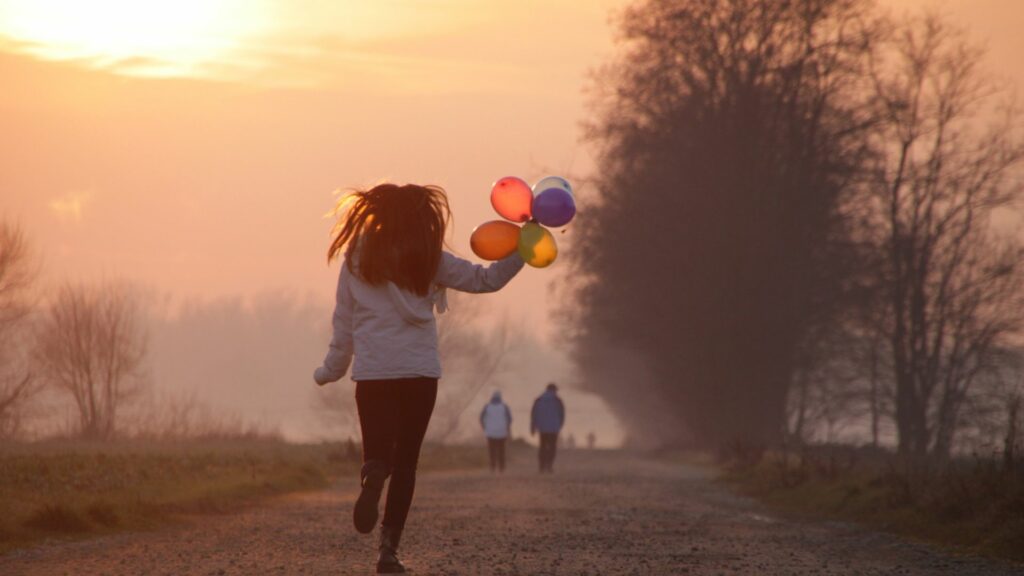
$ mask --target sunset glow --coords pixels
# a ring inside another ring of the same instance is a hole
[[[470,236],[475,225],[496,218],[489,194],[495,180],[512,174],[532,182],[554,173],[572,179],[582,207],[598,188],[594,150],[584,135],[596,112],[588,103],[605,86],[600,67],[617,54],[615,15],[631,1],[613,0],[0,0],[0,217],[21,226],[39,258],[41,292],[66,282],[120,277],[178,305],[258,301],[266,295],[297,295],[320,307],[333,304],[338,267],[325,264],[332,219],[323,217],[340,200],[331,193],[388,181],[439,184],[449,192],[454,218],[448,241],[453,251],[472,259]],[[220,358],[210,365],[177,361],[172,334],[154,345],[154,386],[196,391],[203,401],[247,415],[275,414],[289,438],[309,438],[318,428],[307,398],[279,385],[290,378],[287,372],[235,378],[235,365]],[[567,381],[573,376],[559,342],[565,337],[551,319],[552,286],[560,284],[584,218],[555,237],[564,258],[543,271],[530,270],[505,290],[487,298],[489,310],[508,310],[559,352],[529,360],[520,381]],[[989,42],[994,68],[1024,86],[1016,56],[1024,51],[1024,36],[1017,33],[1024,5],[1006,0],[943,0],[957,17]],[[297,335],[286,352],[291,372],[306,374],[305,354],[321,354],[319,339],[308,345]],[[605,430],[604,409],[597,405],[573,418],[581,427]],[[884,0],[893,11],[919,7],[941,0]],[[621,436],[610,431],[598,435],[600,445],[614,445]],[[532,388],[525,387],[509,401],[531,402]],[[227,373],[219,385],[209,385],[211,369]]]
[[[84,60],[97,67],[108,67],[137,75],[158,76],[200,75],[203,66],[224,57],[238,47],[242,37],[257,30],[262,19],[257,3],[247,3],[236,0],[181,0],[174,2],[140,2],[129,0],[99,0],[92,2],[49,0],[14,0],[0,4],[0,35],[19,46],[24,51],[43,58],[63,60]]]

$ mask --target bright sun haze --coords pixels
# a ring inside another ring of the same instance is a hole
[[[254,32],[260,21],[259,3],[236,0],[177,0],[173,2],[146,2],[135,0],[94,0],[85,2],[72,0],[8,0],[0,5],[0,33],[24,45],[25,51],[45,58],[82,60],[110,66],[126,63],[139,75],[186,75],[196,72],[200,65],[223,56],[235,48],[243,35]]]

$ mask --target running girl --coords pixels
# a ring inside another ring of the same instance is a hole
[[[378,517],[378,507],[385,481],[390,477],[379,541],[378,573],[406,572],[396,553],[414,493],[416,469],[421,446],[433,410],[441,371],[434,312],[446,310],[445,288],[474,293],[495,292],[507,284],[525,264],[517,253],[484,268],[442,250],[451,211],[443,188],[432,186],[382,184],[346,198],[347,210],[340,219],[327,255],[330,262],[344,251],[333,318],[333,337],[322,367],[315,369],[314,380],[321,385],[343,378],[353,360],[352,373],[363,444],[360,494],[353,511],[354,528],[362,533],[372,532]]]

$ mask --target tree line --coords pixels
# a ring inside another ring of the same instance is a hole
[[[595,115],[587,136],[598,148],[597,192],[583,208],[587,225],[576,228],[573,290],[580,306],[566,318],[586,384],[609,400],[638,442],[657,445],[744,446],[755,451],[793,441],[836,440],[842,431],[873,444],[891,443],[901,455],[945,459],[966,442],[998,439],[1011,454],[1018,440],[1021,392],[1021,244],[1017,233],[1024,141],[1009,89],[984,70],[984,54],[964,31],[936,12],[893,17],[868,0],[643,0],[626,9],[619,17],[620,53],[615,61],[594,73]]]

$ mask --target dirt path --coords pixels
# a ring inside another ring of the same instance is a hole
[[[415,574],[473,575],[556,574],[827,575],[995,575],[1024,574],[1024,568],[941,554],[929,547],[835,523],[797,523],[770,518],[756,505],[709,482],[706,472],[694,467],[647,461],[621,454],[579,452],[560,455],[555,476],[537,476],[529,461],[519,461],[505,477],[493,477],[485,472],[422,474],[402,553]],[[373,538],[354,533],[349,517],[354,491],[340,487],[328,492],[291,496],[259,509],[232,516],[199,518],[185,525],[152,533],[130,534],[69,543],[53,543],[0,557],[0,574],[132,574],[238,574],[371,574],[374,556]]]

